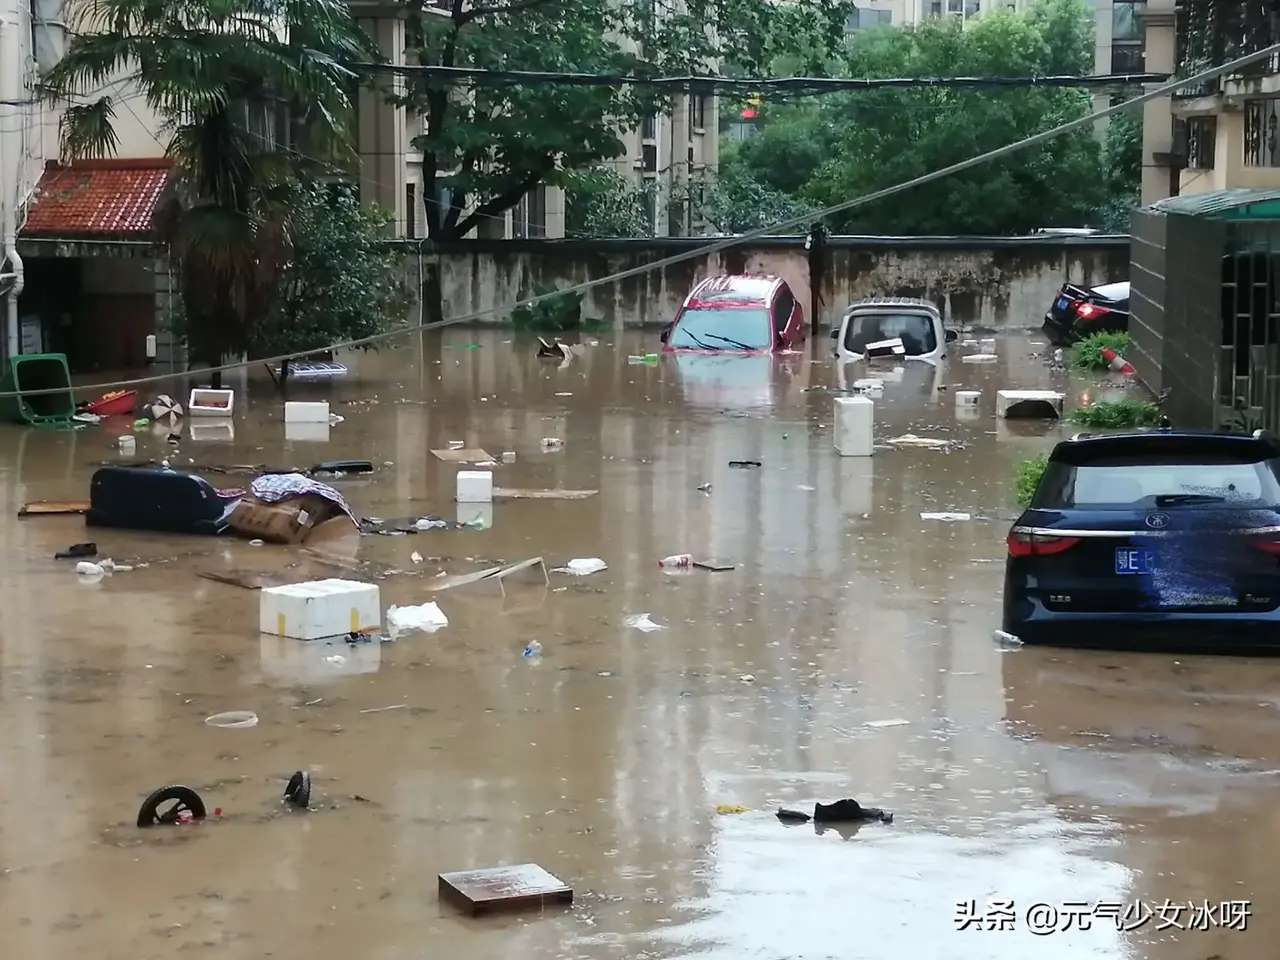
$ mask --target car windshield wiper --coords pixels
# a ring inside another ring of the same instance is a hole
[[[685,336],[689,337],[698,347],[707,350],[718,351],[722,349],[720,347],[706,343],[690,331],[686,330],[684,332]]]
[[[736,340],[716,334],[708,333],[707,337],[725,342],[745,350],[756,350],[761,348],[752,346]]]
[[[1227,499],[1223,496],[1200,494],[1165,494],[1156,496],[1157,505],[1185,504],[1223,502]]]

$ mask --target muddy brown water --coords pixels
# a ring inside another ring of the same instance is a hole
[[[305,464],[340,457],[372,458],[377,474],[337,482],[362,515],[475,514],[452,503],[454,470],[428,453],[454,439],[519,458],[496,469],[500,486],[598,488],[591,500],[499,502],[489,528],[351,540],[347,550],[380,585],[383,605],[425,602],[428,578],[541,554],[554,567],[573,557],[603,557],[605,573],[437,594],[450,626],[376,647],[306,645],[257,633],[257,593],[196,577],[197,569],[284,569],[328,575],[294,548],[84,527],[79,517],[16,518],[23,500],[85,496],[94,461],[111,458],[115,422],[69,434],[0,427],[0,603],[0,921],[7,957],[290,957],[877,958],[881,957],[1271,959],[1279,928],[1273,910],[1280,748],[1280,661],[1031,649],[1003,652],[994,645],[1015,462],[1045,448],[1067,428],[997,423],[993,391],[1003,384],[1098,393],[1029,357],[1037,338],[1002,337],[996,365],[906,366],[875,407],[879,438],[911,432],[961,441],[950,453],[913,449],[842,461],[831,450],[831,389],[863,371],[837,371],[822,340],[807,354],[773,358],[688,357],[629,367],[626,356],[655,348],[652,333],[609,334],[561,369],[506,331],[453,330],[352,359],[345,381],[292,387],[293,399],[328,399],[345,419],[323,441],[285,432],[280,399],[266,379],[238,377],[234,438],[189,420],[176,450],[160,431],[139,434],[139,456],[205,463]],[[535,861],[575,887],[573,909],[469,919],[436,898],[438,872]],[[198,825],[140,831],[133,824],[142,797],[164,783],[188,783],[224,814]],[[894,824],[839,830],[780,825],[772,810],[846,796],[895,811]],[[115,559],[150,565],[84,584],[54,551],[87,538]],[[1070,914],[1073,901],[1102,906],[1088,927],[1033,934],[1025,913],[1038,902]],[[957,929],[957,903],[1014,900],[1014,929]],[[656,559],[681,551],[738,563],[734,572],[662,572]],[[313,772],[313,811],[281,807],[284,780],[299,766]],[[253,730],[212,729],[203,718],[233,708],[259,714]],[[1247,932],[1222,928],[1221,901],[1252,901]],[[1108,906],[1164,912],[1122,933]],[[955,388],[983,390],[977,415],[956,419]],[[920,510],[970,511],[968,523],[922,522]],[[1211,924],[1162,904],[1215,904]],[[624,623],[643,612],[666,629],[645,633]],[[542,453],[541,437],[564,438],[562,452]],[[763,460],[760,470],[729,469],[739,459]],[[541,658],[520,654],[536,638]]]

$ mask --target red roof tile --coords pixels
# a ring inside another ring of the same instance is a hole
[[[169,180],[173,164],[166,158],[75,161],[70,167],[49,162],[39,184],[39,192],[21,232],[25,236],[44,236],[62,238],[138,238],[150,235],[156,205]]]

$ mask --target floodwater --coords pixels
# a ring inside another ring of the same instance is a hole
[[[879,438],[912,432],[961,441],[952,451],[880,449],[871,459],[838,459],[831,448],[831,387],[866,371],[837,371],[820,340],[810,354],[771,358],[685,357],[629,367],[626,355],[656,348],[652,331],[606,335],[561,369],[506,331],[453,329],[353,359],[345,381],[293,387],[292,399],[328,399],[345,419],[323,441],[285,431],[279,397],[265,378],[239,379],[234,434],[189,420],[175,449],[160,431],[139,434],[139,456],[212,464],[302,465],[340,457],[372,458],[377,474],[337,482],[362,515],[477,514],[452,502],[455,469],[428,452],[455,440],[519,458],[495,468],[500,486],[599,489],[591,499],[498,502],[488,528],[348,539],[347,550],[390,605],[439,600],[449,627],[359,649],[259,635],[256,592],[195,576],[198,570],[244,568],[334,576],[296,547],[86,528],[78,517],[15,518],[23,500],[86,496],[94,461],[113,458],[114,422],[69,434],[0,427],[0,603],[0,923],[9,957],[558,958],[1135,958],[1271,960],[1280,928],[1268,893],[1280,851],[1280,661],[995,647],[1014,464],[1046,447],[1065,429],[995,421],[994,389],[1065,383],[1029,354],[1036,338],[1001,338],[996,365],[906,366],[875,407]],[[471,919],[437,898],[438,873],[537,862],[575,888],[573,908]],[[575,557],[603,557],[605,573],[429,592],[432,577],[540,555],[554,568]],[[895,822],[838,830],[782,825],[772,811],[847,796],[894,811]],[[190,784],[222,817],[145,831],[134,827],[138,803],[156,786]],[[53,551],[89,538],[114,559],[149,565],[86,584]],[[681,551],[738,564],[733,572],[660,571],[657,559]],[[302,766],[314,775],[312,811],[282,807],[284,780]],[[203,718],[223,710],[255,710],[254,729],[214,729]],[[1247,931],[1226,929],[1222,901],[1249,901]],[[979,413],[957,420],[955,388],[983,390]],[[920,511],[969,511],[971,522],[921,521]],[[958,913],[970,899],[987,923],[959,931]],[[643,612],[666,629],[645,633],[625,621]],[[988,902],[1014,901],[1008,930]],[[563,451],[542,453],[541,437],[563,438]],[[762,460],[761,469],[730,469],[729,460]]]

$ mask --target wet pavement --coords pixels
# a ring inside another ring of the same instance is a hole
[[[631,367],[626,355],[653,349],[653,333],[609,334],[561,369],[506,331],[455,329],[353,359],[347,380],[290,388],[291,399],[328,399],[344,418],[324,442],[287,433],[269,380],[239,378],[234,436],[189,420],[176,450],[160,430],[139,434],[138,456],[208,464],[306,465],[329,458],[369,457],[378,472],[336,484],[362,515],[476,517],[476,508],[452,504],[456,468],[429,454],[454,440],[519,459],[495,468],[499,486],[598,488],[590,500],[498,502],[488,528],[347,539],[343,563],[380,583],[383,605],[439,600],[450,626],[379,646],[309,645],[257,633],[257,593],[195,576],[198,570],[244,568],[335,575],[297,547],[86,528],[79,517],[15,517],[26,499],[86,497],[94,460],[112,459],[113,421],[72,434],[0,427],[0,530],[6,561],[0,588],[0,925],[12,957],[528,958],[1142,958],[1272,958],[1278,925],[1269,900],[1280,772],[1280,661],[996,647],[1005,535],[1013,515],[1012,468],[1068,429],[994,420],[995,389],[1062,385],[1023,336],[1000,339],[998,364],[907,365],[876,405],[878,440],[909,432],[959,441],[949,452],[906,448],[843,461],[831,450],[832,389],[865,370],[837,371],[820,340],[811,354],[769,358],[691,356]],[[471,919],[436,898],[438,872],[535,861],[575,888],[573,908]],[[429,578],[538,555],[555,567],[574,557],[602,557],[610,568],[596,575],[428,592]],[[224,815],[197,825],[139,831],[133,824],[142,797],[165,783],[188,783]],[[772,811],[847,796],[894,811],[894,823],[839,829],[781,825]],[[105,557],[150,565],[85,584],[53,552],[91,538]],[[738,564],[733,572],[660,571],[657,559],[685,551]],[[284,781],[300,766],[314,775],[311,812],[281,806]],[[260,716],[254,729],[214,729],[204,717],[242,708]],[[957,421],[953,393],[960,386],[984,391],[978,414]],[[1251,901],[1247,932],[1225,929],[1222,901]],[[972,522],[921,521],[920,511],[969,511]],[[985,922],[958,931],[957,913],[968,900]],[[647,633],[624,624],[643,612],[666,629]],[[1014,900],[1012,930],[1000,928],[997,900]],[[542,453],[541,437],[564,438],[563,451]],[[761,469],[730,469],[729,460],[762,460]]]

